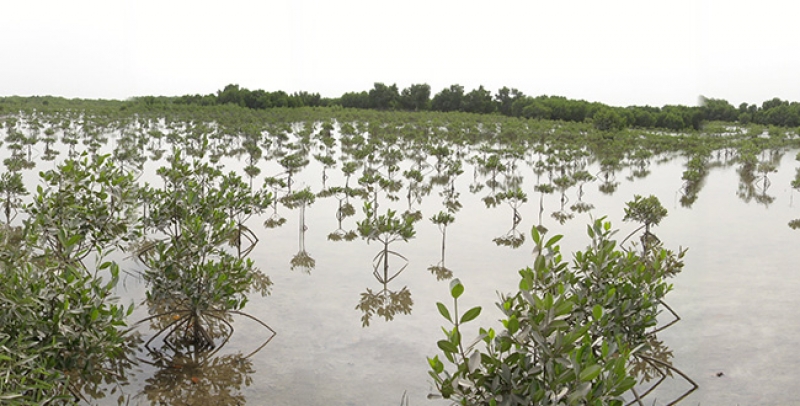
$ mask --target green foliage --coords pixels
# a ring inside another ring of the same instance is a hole
[[[16,212],[17,209],[21,207],[21,201],[20,196],[29,194],[23,183],[21,174],[18,172],[5,172],[0,177],[0,195],[2,198],[2,204],[7,226],[12,221],[15,216],[11,214]]]
[[[431,89],[428,84],[412,84],[412,85],[404,89],[400,95],[399,100],[400,107],[406,110],[416,111],[427,110],[430,104]]]
[[[218,168],[196,162],[190,165],[182,159],[180,152],[175,150],[168,167],[161,167],[157,173],[165,180],[164,188],[148,190],[150,213],[144,222],[147,229],[165,234],[166,238],[149,246],[147,255],[140,255],[147,266],[144,276],[149,285],[148,300],[163,313],[180,313],[189,315],[195,328],[187,339],[199,348],[213,346],[203,329],[201,315],[206,312],[222,312],[241,309],[247,301],[246,292],[255,290],[266,296],[271,281],[256,268],[251,260],[230,254],[224,249],[224,245],[241,232],[241,225],[235,217],[266,207],[270,196],[261,192],[252,193],[237,175],[224,176]]]
[[[614,109],[606,108],[597,111],[592,118],[595,128],[602,131],[611,131],[620,130],[626,125],[623,119]]]
[[[464,87],[460,85],[455,84],[447,88],[444,89],[435,95],[431,101],[431,109],[433,110],[445,112],[454,111],[462,111],[462,107],[464,96]]]
[[[377,240],[385,244],[389,244],[400,239],[407,241],[415,236],[413,217],[396,217],[396,211],[388,210],[386,214],[381,215],[377,215],[369,202],[364,203],[365,219],[357,223],[357,227],[360,235],[369,240]]]
[[[473,308],[460,315],[458,298],[464,293],[464,286],[455,278],[449,289],[454,303],[452,312],[443,303],[437,303],[438,311],[453,327],[444,329],[446,338],[436,343],[446,359],[429,358],[430,374],[442,396],[465,405],[487,404],[516,405],[540,404],[545,405],[623,405],[623,395],[637,383],[631,372],[631,361],[642,348],[648,329],[655,327],[658,302],[671,288],[663,279],[681,270],[681,255],[655,248],[643,257],[619,250],[609,224],[600,219],[587,229],[593,242],[585,251],[577,252],[571,267],[563,261],[558,244],[561,235],[546,240],[534,227],[532,235],[537,247],[534,266],[520,271],[519,291],[512,295],[502,295],[498,306],[504,313],[503,330],[479,328],[478,340],[466,346],[462,337],[462,324],[478,317],[481,308]],[[446,369],[445,362],[456,368]]]
[[[442,211],[441,211],[429,219],[434,223],[441,227],[445,227],[450,224],[454,222],[455,218],[452,214]]]
[[[26,221],[26,234],[31,238],[30,245],[48,249],[50,254],[65,262],[80,261],[94,250],[101,250],[132,241],[140,231],[135,225],[137,219],[136,212],[138,192],[133,175],[117,167],[108,159],[108,155],[97,155],[90,158],[84,153],[79,160],[67,160],[55,170],[39,173],[46,185],[37,187],[37,193],[28,209],[29,217]]]
[[[626,203],[625,214],[623,221],[634,221],[643,224],[648,232],[650,227],[658,225],[663,218],[667,216],[668,212],[661,204],[657,197],[652,195],[645,198],[639,195],[635,195],[633,201]]]
[[[105,377],[109,379],[122,378],[126,363],[122,356],[129,343],[124,333],[125,320],[133,308],[123,309],[112,295],[119,276],[119,267],[113,263],[101,261],[95,269],[109,275],[107,281],[97,274],[91,274],[78,263],[65,263],[50,255],[35,255],[23,245],[22,230],[3,226],[0,230],[0,367],[4,374],[0,382],[0,399],[5,404],[44,404],[54,401],[69,402],[81,387],[93,386]],[[65,241],[64,249],[71,252],[78,250],[76,240]]]

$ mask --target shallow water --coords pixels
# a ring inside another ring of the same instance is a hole
[[[250,256],[273,281],[272,294],[266,298],[252,295],[244,311],[263,321],[278,333],[257,354],[246,356],[263,344],[269,332],[244,317],[234,317],[232,340],[212,358],[189,360],[173,371],[141,363],[129,373],[130,382],[115,391],[122,391],[122,401],[129,404],[326,404],[327,405],[396,404],[407,396],[410,405],[448,403],[427,398],[434,391],[425,357],[437,355],[443,321],[434,303],[449,303],[448,281],[439,281],[428,269],[441,261],[442,232],[428,219],[442,209],[442,186],[435,186],[416,207],[424,218],[416,224],[416,236],[408,242],[398,241],[390,247],[408,259],[408,266],[386,286],[394,292],[407,287],[413,301],[410,314],[398,314],[387,322],[376,315],[367,328],[357,307],[362,293],[381,290],[384,287],[373,275],[372,258],[382,249],[364,240],[329,242],[327,236],[338,228],[336,197],[319,198],[305,210],[305,224],[300,223],[300,210],[278,206],[287,223],[271,230],[261,225],[270,213],[251,219],[248,224],[260,240]],[[800,280],[793,277],[799,253],[794,243],[800,236],[786,225],[800,215],[800,196],[790,187],[796,165],[793,152],[784,153],[777,171],[769,174],[767,194],[775,199],[768,205],[738,197],[740,179],[735,165],[711,167],[697,199],[690,207],[680,204],[686,157],[670,157],[650,164],[648,177],[634,179],[628,167],[614,174],[619,185],[612,195],[600,192],[598,180],[584,184],[582,200],[595,206],[589,213],[576,213],[574,218],[561,225],[550,215],[562,205],[560,193],[543,195],[542,223],[552,233],[564,234],[562,251],[581,249],[589,242],[585,230],[592,217],[608,215],[622,239],[638,225],[622,222],[624,203],[635,195],[656,195],[670,213],[654,231],[668,248],[689,247],[683,272],[673,280],[675,290],[666,297],[682,320],[658,336],[673,352],[672,364],[700,384],[686,404],[792,404],[799,395],[792,385],[799,377],[800,357],[792,350],[792,339],[800,328],[797,296]],[[533,245],[528,231],[538,223],[540,194],[534,191],[536,175],[523,161],[517,172],[529,200],[518,207],[521,220],[515,228],[526,240],[516,249],[493,242],[513,229],[513,209],[505,203],[488,209],[481,199],[490,192],[487,185],[478,193],[470,192],[470,184],[486,184],[487,176],[475,175],[474,167],[464,162],[464,172],[453,182],[463,207],[447,229],[446,266],[466,285],[461,301],[466,306],[482,305],[485,311],[472,325],[496,326],[501,313],[493,306],[499,292],[511,292],[518,284],[517,270],[529,265]],[[147,287],[135,275],[140,266],[122,256],[123,268],[130,273],[118,290],[123,302],[141,303]],[[322,190],[322,166],[313,160],[297,177],[293,189]],[[648,400],[663,405],[690,387],[680,379],[669,379]],[[303,247],[316,262],[309,273],[291,269],[290,260]],[[351,198],[357,215],[342,220],[342,227],[351,231],[363,216],[363,199]],[[405,189],[398,193],[399,201],[380,198],[381,214],[388,208],[405,211]],[[326,186],[343,185],[344,177],[337,168],[327,170]],[[154,172],[158,164],[147,163],[141,180],[158,184]],[[575,186],[565,192],[565,211],[579,199]],[[261,160],[262,176],[279,173],[279,166]],[[120,392],[96,401],[101,404],[117,404]],[[147,308],[140,306],[131,318],[132,322],[147,316]],[[51,167],[51,162],[25,173],[27,181],[39,170]],[[236,159],[222,159],[232,170],[242,166]],[[399,269],[403,262],[392,256],[392,269]],[[600,166],[591,163],[586,170],[595,175]]]

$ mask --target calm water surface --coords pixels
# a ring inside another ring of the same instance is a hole
[[[338,227],[336,197],[319,198],[305,210],[305,227],[300,222],[300,209],[277,208],[287,222],[271,230],[261,225],[270,212],[248,223],[261,239],[250,257],[275,282],[270,297],[253,296],[244,310],[268,324],[278,334],[254,356],[244,357],[264,343],[268,331],[243,317],[235,317],[233,340],[211,359],[189,361],[182,370],[163,371],[143,363],[131,371],[129,384],[121,388],[122,399],[129,404],[176,404],[377,405],[399,404],[405,393],[411,405],[448,403],[427,398],[434,393],[425,357],[437,355],[443,320],[434,307],[438,300],[449,304],[448,281],[440,281],[427,269],[441,261],[442,233],[428,219],[442,209],[442,186],[436,185],[417,207],[424,216],[416,225],[416,238],[394,243],[391,248],[407,258],[409,266],[387,285],[392,292],[407,288],[413,301],[410,314],[396,314],[391,322],[374,315],[369,327],[362,326],[362,312],[356,308],[363,293],[384,288],[373,275],[372,261],[381,246],[362,240],[332,242],[326,237]],[[683,272],[673,280],[675,289],[666,299],[683,320],[658,335],[673,353],[672,363],[700,385],[684,404],[792,404],[800,394],[794,383],[799,379],[800,356],[794,349],[800,321],[800,279],[795,276],[800,250],[796,249],[800,231],[791,230],[786,223],[800,216],[800,195],[790,187],[797,165],[793,150],[784,154],[777,171],[769,174],[768,204],[740,197],[740,178],[735,165],[713,167],[708,172],[697,200],[688,208],[680,202],[686,158],[678,156],[650,164],[650,176],[633,179],[630,168],[614,173],[618,186],[614,194],[601,193],[598,180],[584,184],[582,200],[595,206],[561,225],[550,215],[562,205],[559,192],[543,196],[542,224],[555,233],[563,234],[562,251],[580,250],[589,242],[585,230],[592,217],[607,215],[622,239],[638,226],[622,222],[624,204],[636,194],[657,196],[670,213],[654,231],[668,248],[689,247]],[[464,336],[477,332],[477,326],[496,326],[501,315],[494,305],[498,293],[516,290],[519,269],[532,262],[530,228],[539,222],[540,194],[534,191],[536,176],[523,161],[518,171],[529,200],[518,208],[522,219],[516,228],[526,239],[518,248],[497,245],[492,239],[506,235],[513,226],[513,209],[504,203],[488,209],[481,199],[490,193],[487,186],[477,193],[470,192],[470,185],[487,183],[468,163],[454,183],[462,207],[447,230],[446,265],[466,285],[462,306],[484,306],[484,311]],[[135,275],[140,266],[129,260],[122,266],[131,273],[118,288],[123,302],[141,303],[146,287]],[[308,186],[315,192],[323,189],[322,166],[313,160],[292,185],[295,191]],[[690,387],[678,378],[667,380],[648,401],[664,405]],[[309,273],[291,269],[290,260],[303,246],[316,263]],[[390,208],[403,212],[407,207],[404,188],[396,202],[380,197],[380,213]],[[362,199],[352,198],[357,214],[342,220],[343,229],[352,230],[363,216]],[[343,185],[344,179],[339,168],[329,169],[326,186]],[[147,163],[142,180],[160,185],[154,174],[157,164]],[[261,161],[261,178],[281,172],[279,166]],[[566,208],[578,200],[576,187],[566,191]],[[98,403],[117,404],[119,387]],[[36,172],[53,165],[47,162],[25,174],[30,183]],[[144,305],[131,317],[132,322],[147,316]],[[235,159],[222,159],[231,168],[243,167]],[[594,163],[586,169],[595,175],[601,169]],[[393,270],[404,262],[393,256]]]

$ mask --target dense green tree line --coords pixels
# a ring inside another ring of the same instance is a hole
[[[288,108],[334,106],[348,108],[385,110],[459,112],[482,114],[497,114],[520,118],[592,123],[599,130],[612,131],[628,128],[663,129],[673,131],[697,130],[706,121],[722,121],[746,125],[750,123],[782,127],[800,127],[800,103],[786,101],[776,98],[764,102],[760,105],[743,103],[736,108],[726,100],[701,97],[699,106],[666,105],[662,107],[644,106],[619,107],[558,96],[529,96],[514,88],[503,87],[493,94],[482,86],[467,92],[463,86],[454,84],[434,94],[429,84],[413,84],[402,90],[395,84],[374,83],[373,88],[367,91],[344,93],[340,98],[324,98],[319,93],[297,92],[291,94],[281,91],[250,90],[235,84],[228,85],[214,94],[171,97],[148,96],[135,98],[127,102],[152,107],[167,105],[198,105],[202,106],[233,105],[259,110],[274,108]],[[43,104],[52,103],[60,104],[59,98],[37,97]],[[4,108],[4,104],[17,98],[0,98],[0,112]]]
[[[251,90],[232,84],[214,94],[204,95],[186,95],[174,99],[175,103],[204,105],[231,104],[252,108],[338,106],[349,108],[388,110],[459,112],[482,114],[499,114],[522,118],[594,123],[596,128],[608,131],[626,128],[645,128],[678,131],[699,129],[704,121],[718,121],[761,124],[788,127],[800,126],[800,103],[783,101],[777,98],[765,102],[760,106],[744,103],[737,108],[725,100],[701,97],[700,106],[667,105],[662,107],[642,106],[616,107],[597,102],[570,99],[560,96],[529,96],[514,88],[503,87],[493,94],[482,86],[467,92],[463,86],[454,84],[433,95],[429,84],[413,84],[401,90],[396,84],[388,85],[378,82],[368,91],[348,92],[337,98],[324,98],[316,93],[299,92],[290,95],[283,91],[269,92],[262,90]]]

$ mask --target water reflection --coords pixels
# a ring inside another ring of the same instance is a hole
[[[691,209],[703,190],[712,168],[736,165],[738,199],[769,207],[781,195],[775,173],[784,153],[764,140],[735,140],[715,141],[720,149],[653,148],[632,140],[630,146],[611,145],[596,146],[572,145],[547,133],[531,133],[530,139],[509,141],[513,148],[493,136],[488,126],[479,130],[489,140],[472,143],[477,127],[461,128],[457,125],[401,123],[419,134],[412,136],[404,135],[392,124],[326,120],[295,125],[281,122],[250,124],[233,123],[173,122],[169,119],[141,117],[130,122],[121,120],[111,132],[100,124],[73,124],[36,138],[13,130],[5,140],[5,162],[9,169],[32,168],[38,159],[57,159],[59,149],[74,157],[83,150],[112,152],[114,161],[127,168],[141,168],[146,158],[157,161],[162,159],[166,148],[176,146],[197,157],[214,162],[236,156],[251,185],[271,167],[280,166],[280,174],[264,179],[264,186],[276,197],[293,195],[293,191],[312,177],[318,186],[321,171],[322,188],[308,191],[320,198],[333,196],[324,213],[336,215],[336,229],[327,234],[330,241],[352,241],[360,234],[354,226],[357,205],[368,199],[377,214],[378,205],[399,209],[397,218],[413,223],[438,211],[453,215],[463,207],[460,192],[483,193],[486,206],[495,207],[506,201],[510,209],[495,209],[497,215],[511,221],[509,232],[494,239],[494,244],[517,248],[524,244],[528,226],[522,226],[522,216],[536,215],[521,208],[527,198],[522,191],[539,194],[537,227],[542,231],[546,223],[566,224],[574,215],[609,205],[610,199],[584,187],[596,177],[600,193],[612,195],[624,181],[623,189],[662,169],[649,165],[685,156],[681,184],[681,206]],[[146,398],[149,402],[202,402],[198,385],[204,378],[226,380],[209,372],[190,383],[192,376],[179,376],[180,370],[170,370],[170,361],[192,368],[226,368],[215,363],[250,363],[228,355],[202,359],[196,353],[187,359],[180,338],[194,326],[185,307],[175,307],[175,313],[152,321],[151,330],[167,329],[164,335],[148,344],[154,353],[162,352],[158,376],[149,379]],[[411,292],[400,282],[416,277],[403,272],[409,263],[404,256],[384,246],[373,262],[373,287],[351,289],[345,301],[352,301],[360,291],[358,307],[364,314],[365,325],[377,318],[389,319],[412,312]],[[307,209],[311,201],[284,204],[288,200],[276,198],[262,220],[268,229],[286,224],[286,208],[298,211],[297,254],[278,267],[310,272],[317,264],[305,247]],[[648,381],[655,382],[661,375],[675,374],[669,367],[673,352],[657,341],[641,367]],[[447,224],[434,221],[441,233],[441,256],[425,263],[438,280],[452,277],[446,256]],[[251,372],[230,372],[232,388],[227,398],[205,393],[211,403],[241,403],[241,382],[249,380]],[[231,237],[240,258],[248,254],[262,233],[241,229]],[[201,320],[216,332],[233,331],[220,319],[205,317]],[[211,332],[207,341],[214,341],[217,348],[233,338],[229,333],[218,336]],[[457,178],[473,164],[471,183],[457,184]],[[519,167],[527,164],[535,176],[524,183]],[[426,202],[436,187],[442,205]],[[13,206],[6,206],[5,222],[13,222]],[[438,245],[438,234],[423,243]],[[326,256],[325,248],[318,247],[314,254]],[[160,388],[157,380],[175,381]],[[43,155],[38,157],[36,143],[42,145]],[[95,396],[98,391],[88,387],[84,391]],[[790,222],[791,227],[800,227],[800,219]],[[360,177],[362,189],[350,177]],[[371,232],[362,237],[376,242]],[[332,168],[341,163],[341,174]],[[16,206],[25,195],[17,195]],[[56,142],[61,131],[61,148]],[[170,390],[184,394],[170,396]],[[443,141],[451,136],[456,142]]]
[[[135,396],[120,397],[120,404],[128,404],[145,400],[150,404],[174,404],[197,405],[242,404],[246,401],[242,389],[252,383],[252,375],[255,371],[250,358],[263,349],[275,336],[275,331],[262,321],[248,314],[239,311],[207,312],[203,315],[206,334],[215,345],[199,347],[193,339],[194,334],[185,332],[194,327],[188,319],[169,311],[164,311],[163,306],[153,305],[150,312],[157,313],[134,326],[140,330],[142,322],[149,322],[150,328],[144,332],[150,336],[135,358],[141,366],[149,366],[131,373],[130,379],[137,378],[137,374],[152,372],[152,376],[145,378],[143,388]],[[248,353],[221,353],[232,338],[235,324],[250,331],[249,337],[260,336],[259,345]]]
[[[415,236],[414,225],[414,219],[410,217],[397,217],[395,211],[390,210],[379,216],[370,203],[365,203],[365,219],[358,223],[359,233],[367,242],[376,241],[382,245],[382,249],[374,256],[372,265],[374,278],[382,285],[381,290],[374,292],[369,288],[362,294],[356,309],[362,311],[362,326],[369,326],[371,319],[376,314],[388,321],[392,320],[397,313],[410,314],[413,303],[410,291],[405,287],[397,291],[389,288],[389,283],[398,277],[407,267],[409,263],[406,257],[390,248],[391,244],[401,240],[406,241]]]
[[[355,230],[345,230],[343,224],[344,219],[355,215],[355,209],[353,205],[349,200],[352,194],[352,189],[339,187],[331,187],[318,193],[318,197],[324,198],[332,196],[337,199],[338,205],[335,216],[337,220],[337,229],[327,235],[328,241],[352,241],[358,236]]]
[[[306,224],[305,217],[306,207],[314,203],[316,196],[307,188],[297,192],[288,194],[281,199],[282,203],[291,209],[298,208],[299,219],[298,242],[298,251],[290,261],[291,270],[300,270],[308,275],[315,268],[316,262],[307,251],[305,247],[305,234],[308,228]]]
[[[521,189],[517,189],[498,194],[495,198],[495,204],[505,201],[511,207],[512,211],[512,225],[510,230],[504,235],[493,239],[494,243],[499,246],[507,246],[513,248],[518,248],[525,242],[525,235],[518,228],[522,218],[518,210],[521,205],[527,201],[527,195]]]
[[[447,226],[455,221],[454,216],[447,212],[442,211],[430,219],[433,223],[437,225],[442,235],[441,248],[441,260],[435,265],[430,266],[428,269],[432,274],[436,276],[437,280],[444,280],[452,278],[453,272],[446,265],[446,244]]]
[[[768,175],[770,173],[776,172],[779,163],[783,156],[783,152],[777,150],[769,151],[765,151],[757,155],[747,150],[741,153],[740,160],[741,164],[737,170],[739,177],[739,183],[737,191],[737,196],[744,201],[748,203],[753,200],[767,207],[774,202],[775,197],[767,193],[771,185]]]
[[[617,189],[620,184],[616,179],[616,172],[620,169],[620,164],[619,160],[607,158],[602,160],[600,164],[600,171],[596,176],[601,182],[597,189],[604,194],[611,195],[616,192]]]
[[[642,350],[634,354],[631,369],[631,374],[638,379],[638,385],[632,389],[633,399],[626,406],[630,406],[635,404],[642,405],[645,400],[653,399],[653,404],[657,400],[658,390],[660,386],[666,382],[667,378],[674,378],[676,374],[690,384],[690,388],[669,401],[666,405],[674,405],[680,402],[693,392],[698,389],[698,385],[689,377],[673,365],[672,360],[674,356],[672,351],[652,334],[647,340]]]

